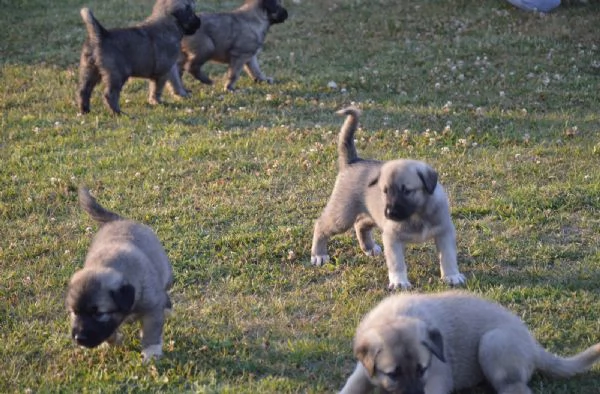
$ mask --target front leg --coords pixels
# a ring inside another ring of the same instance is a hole
[[[372,234],[372,229],[377,225],[370,216],[365,214],[361,214],[355,222],[354,227],[360,246],[363,252],[368,256],[376,256],[381,254],[382,250],[380,246],[374,242]]]
[[[465,283],[466,279],[463,274],[460,273],[457,264],[457,255],[455,231],[453,227],[443,234],[435,238],[435,242],[439,257],[441,274],[442,279],[447,283],[451,285],[461,285]]]
[[[256,82],[266,82],[270,84],[274,83],[272,77],[268,77],[263,74],[261,70],[257,58],[256,53],[244,66],[246,73]]]
[[[165,319],[163,306],[150,313],[143,315],[141,319],[142,329],[142,337],[141,341],[143,349],[142,351],[143,361],[146,362],[153,358],[159,358],[162,354],[162,344],[163,346],[162,336],[164,321]]]
[[[356,394],[369,393],[373,391],[374,387],[370,380],[366,371],[362,363],[358,362],[354,371],[348,379],[346,383],[340,392],[340,394]]]
[[[225,90],[231,92],[235,91],[235,86],[237,81],[246,62],[247,58],[237,57],[232,57],[229,66],[227,74],[227,82],[225,86]]]
[[[180,67],[176,62],[172,67],[169,72],[168,79],[168,85],[173,95],[180,97],[188,97],[189,95],[188,91],[185,88],[182,81]]]
[[[398,289],[407,290],[412,286],[408,279],[404,256],[405,247],[403,243],[398,240],[394,231],[384,231],[382,234],[386,264],[388,268],[389,284],[388,289],[393,290]]]
[[[149,88],[149,93],[148,102],[152,105],[156,105],[161,103],[161,98],[162,92],[166,83],[170,76],[170,72],[150,81]]]

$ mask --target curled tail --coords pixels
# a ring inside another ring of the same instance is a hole
[[[97,20],[93,15],[91,10],[88,8],[81,8],[80,14],[86,26],[87,33],[90,40],[98,44],[101,40],[108,32]]]
[[[536,362],[536,368],[542,372],[554,376],[566,378],[586,371],[592,367],[596,362],[600,360],[600,343],[592,346],[580,353],[571,357],[565,358],[552,354],[540,347],[538,351]]]
[[[91,195],[88,189],[84,187],[80,187],[78,193],[79,203],[83,210],[85,210],[93,219],[102,224],[117,220],[122,220],[121,216],[113,212],[107,210],[97,203],[97,201]]]
[[[358,125],[358,119],[361,113],[359,109],[351,106],[335,112],[339,115],[345,115],[347,116],[340,131],[338,139],[338,167],[340,171],[350,164],[359,160],[359,157],[354,142],[354,135]]]

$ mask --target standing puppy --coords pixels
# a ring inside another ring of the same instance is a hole
[[[94,219],[102,225],[89,248],[83,268],[74,274],[68,286],[66,305],[71,315],[72,337],[80,345],[90,348],[96,347],[105,341],[112,344],[120,342],[119,326],[130,317],[141,321],[142,331],[143,361],[162,356],[162,335],[165,316],[165,310],[171,309],[171,302],[167,293],[173,281],[172,269],[167,256],[157,237],[149,227],[121,217],[117,214],[109,211],[100,206],[84,187],[79,192],[79,201],[82,208]]]
[[[593,345],[583,352],[568,358],[563,358],[547,352],[533,337],[521,319],[502,306],[463,292],[451,291],[437,294],[402,294],[387,298],[366,315],[356,330],[354,345],[354,353],[358,360],[357,366],[342,390],[342,394],[368,393],[378,388],[387,393],[412,394],[444,394],[472,387],[487,380],[499,394],[531,394],[527,384],[535,370],[558,377],[569,377],[587,370],[600,359],[600,344]]]
[[[130,76],[150,79],[149,104],[158,104],[170,71],[175,65],[179,55],[181,38],[185,35],[193,34],[200,26],[200,19],[194,14],[194,0],[156,0],[151,16],[138,26],[126,28],[107,30],[96,20],[89,9],[83,7],[81,14],[87,30],[87,38],[82,49],[80,61],[80,78],[78,94],[78,105],[81,113],[90,112],[90,97],[95,86],[101,81],[105,84],[104,101],[114,114],[120,114],[119,99],[121,90]]]
[[[354,142],[354,134],[358,125],[359,110],[351,107],[337,112],[347,117],[339,135],[338,148],[338,174],[334,188],[326,207],[315,225],[311,253],[311,263],[319,266],[328,261],[327,244],[330,237],[345,231],[354,225],[360,246],[364,253],[370,256],[380,254],[382,250],[373,240],[372,229],[377,226],[381,229],[390,289],[410,287],[404,257],[405,243],[422,242],[434,238],[439,255],[442,279],[453,285],[465,283],[465,277],[458,271],[455,231],[449,212],[448,200],[443,188],[438,182],[438,175],[429,165],[420,161],[401,159],[386,162],[362,159],[358,156]]]
[[[201,70],[202,66],[209,60],[229,64],[225,89],[234,92],[236,83],[243,68],[254,81],[272,83],[273,79],[264,75],[260,69],[257,57],[261,49],[270,26],[274,24],[283,23],[288,17],[287,10],[281,6],[280,0],[247,0],[241,7],[231,12],[211,13],[201,13],[202,27],[193,35],[185,37],[182,42],[182,53],[179,61],[180,73],[172,73],[170,81],[174,90],[178,92],[185,92],[181,79],[183,68],[204,84],[212,84],[212,80]]]

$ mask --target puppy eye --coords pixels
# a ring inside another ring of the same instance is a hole
[[[386,185],[383,189],[383,193],[386,194],[387,194],[388,190],[388,188]]]
[[[427,368],[419,364],[417,366],[416,373],[419,378],[421,378],[423,377],[425,373]]]
[[[402,374],[400,367],[398,365],[394,371],[386,373],[387,376],[392,379],[395,380],[399,379]]]

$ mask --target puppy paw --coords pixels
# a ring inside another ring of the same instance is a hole
[[[161,344],[157,344],[148,346],[147,348],[143,349],[142,354],[143,362],[146,363],[153,359],[157,359],[161,357],[163,353],[162,352],[162,342]]]
[[[448,284],[452,286],[457,286],[462,285],[466,283],[466,279],[464,275],[459,273],[458,274],[450,275],[442,277],[443,280]]]
[[[395,282],[397,283],[391,282],[388,286],[388,290],[392,291],[397,290],[410,290],[412,286],[410,282],[408,281],[403,281],[399,282]]]
[[[381,255],[382,251],[382,248],[378,244],[374,244],[373,248],[368,250],[364,251],[365,255],[370,256],[376,256]]]
[[[314,255],[312,256],[311,257],[311,264],[317,266],[321,266],[328,262],[329,260],[329,256],[327,255]]]
[[[267,77],[264,79],[264,83],[265,82],[268,84],[272,84],[274,83],[274,79],[271,77]]]

